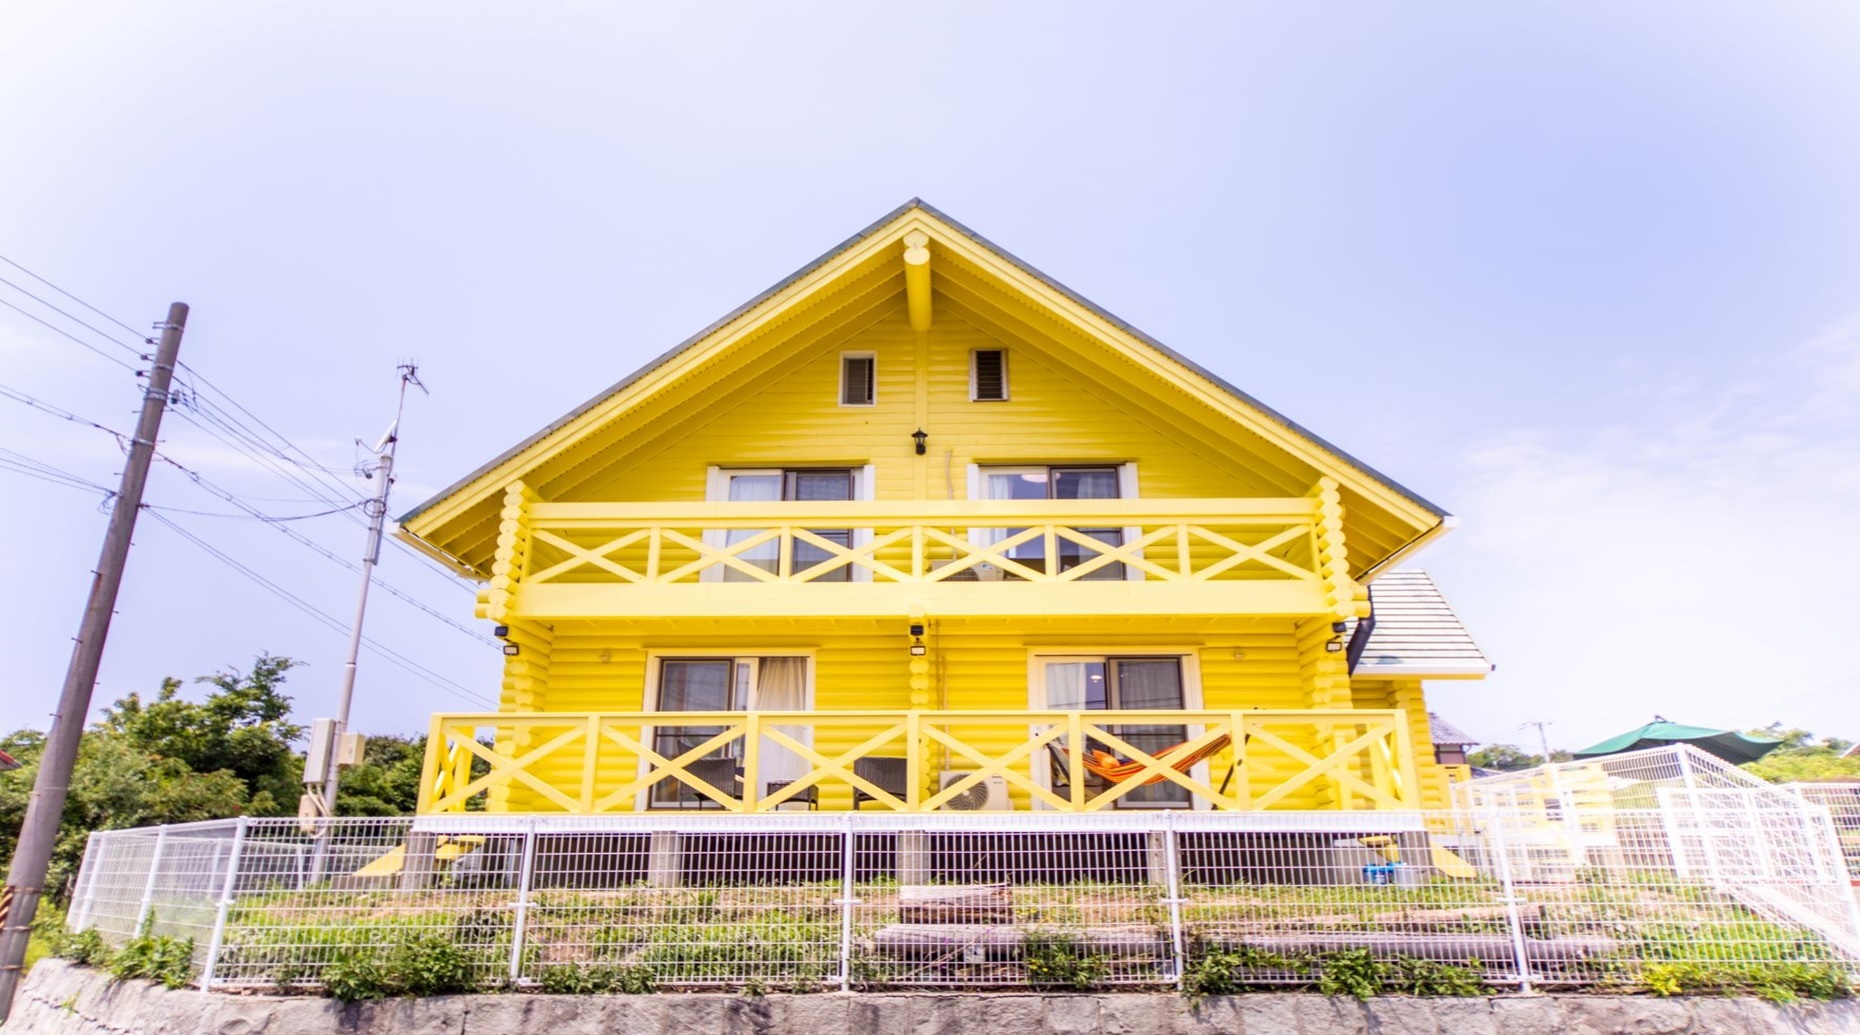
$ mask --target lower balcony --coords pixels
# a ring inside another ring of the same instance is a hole
[[[744,814],[810,810],[918,813],[949,811],[1039,811],[1077,813],[1141,809],[1267,810],[1272,809],[1411,810],[1421,807],[1411,740],[1404,712],[1365,710],[1044,710],[761,712],[450,713],[433,716],[424,765],[420,813],[431,815],[475,810],[527,814],[591,815],[658,810]]]

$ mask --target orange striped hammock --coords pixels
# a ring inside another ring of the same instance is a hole
[[[1101,748],[1083,752],[1082,760],[1086,769],[1110,783],[1121,784],[1144,773],[1146,769],[1141,762],[1121,760]],[[1170,767],[1185,774],[1195,765],[1228,748],[1231,742],[1230,735],[1223,733],[1172,763]],[[1161,760],[1190,742],[1185,741],[1152,753],[1154,757]],[[1167,778],[1161,773],[1153,773],[1139,785],[1157,784]]]

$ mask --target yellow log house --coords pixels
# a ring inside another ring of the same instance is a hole
[[[585,815],[665,809],[719,814],[791,811],[1420,809],[1445,805],[1447,773],[1432,751],[1423,680],[1478,677],[1490,668],[1424,574],[1395,566],[1453,526],[1448,514],[915,199],[401,518],[402,538],[481,585],[477,615],[496,624],[506,652],[499,710],[433,717],[420,810]]]

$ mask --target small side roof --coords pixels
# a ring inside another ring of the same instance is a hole
[[[1432,743],[1436,745],[1456,745],[1462,747],[1482,743],[1435,713],[1430,711],[1428,715]]]
[[[1371,585],[1375,624],[1354,674],[1362,676],[1416,676],[1438,678],[1482,678],[1495,668],[1457,617],[1428,573],[1418,569],[1399,569],[1382,573]]]

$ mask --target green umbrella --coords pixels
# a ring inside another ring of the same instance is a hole
[[[1675,744],[1688,744],[1733,764],[1755,761],[1780,746],[1781,740],[1750,737],[1735,731],[1690,726],[1671,722],[1656,714],[1653,722],[1572,754],[1577,758],[1592,758]]]

